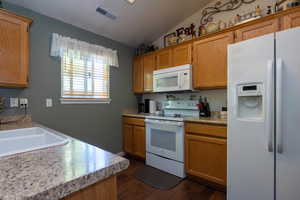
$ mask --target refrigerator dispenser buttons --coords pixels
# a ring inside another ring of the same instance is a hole
[[[237,103],[238,109],[237,107],[238,113],[238,117],[242,119],[246,119],[253,120],[258,119],[256,120],[261,120],[263,116],[263,84],[261,83],[255,83],[251,84],[247,83],[248,84],[241,84],[237,85],[238,105]]]

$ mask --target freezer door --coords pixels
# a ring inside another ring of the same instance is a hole
[[[229,111],[228,122],[228,161],[227,200],[274,200],[274,142],[274,116],[273,112],[274,108],[274,40],[274,34],[272,34],[230,45],[228,48],[229,53],[228,58],[228,107]]]
[[[277,150],[276,159],[276,200],[300,200],[300,194],[299,188],[300,184],[300,103],[300,34],[300,28],[296,28],[276,33],[276,57],[277,61],[276,72],[276,138],[277,145],[276,146]]]

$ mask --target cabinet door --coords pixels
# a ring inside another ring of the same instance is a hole
[[[279,19],[274,19],[259,23],[258,23],[241,28],[237,30],[236,31],[236,42],[237,42],[253,38],[260,36],[278,31],[279,31],[280,26],[279,28],[280,22],[279,24]]]
[[[191,64],[192,60],[192,44],[190,43],[186,43],[188,44],[184,44],[176,46],[172,49],[172,60],[173,66],[177,66],[187,64]]]
[[[296,13],[292,13],[284,16],[283,19],[283,29],[287,29],[296,27],[300,26],[300,12],[294,12]]]
[[[1,10],[0,15],[0,76],[0,86],[9,87],[26,87],[28,84],[28,80],[29,51],[29,47],[28,30],[29,24],[15,17],[3,14]]]
[[[141,57],[137,57],[134,59],[133,66],[133,89],[134,93],[143,93],[144,89],[144,85],[143,66],[143,59]]]
[[[194,53],[193,60],[193,84],[194,88],[206,88],[210,89],[215,88],[225,88],[227,85],[227,45],[233,42],[233,32],[228,32],[230,33],[221,34],[214,37],[209,38],[196,41],[193,45],[194,46],[193,53]]]
[[[132,125],[124,124],[123,127],[123,146],[124,152],[129,153],[133,153],[133,127]]]
[[[158,69],[162,69],[172,67],[172,49],[170,48],[166,48],[168,49],[164,49],[157,52],[156,57],[157,57],[156,64],[156,68]]]
[[[199,136],[191,135],[187,134],[185,137],[185,159],[186,169],[187,173],[222,185],[226,185],[227,157],[227,143],[226,139],[215,138],[211,137]]]
[[[143,57],[143,61],[144,75],[143,73],[144,79],[144,92],[151,92],[153,89],[153,72],[155,69],[155,54],[148,54],[150,55],[146,55]]]
[[[133,135],[133,154],[142,158],[145,158],[146,154],[145,139],[145,128],[140,126],[134,126]]]

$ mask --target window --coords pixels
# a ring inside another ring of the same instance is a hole
[[[61,103],[68,103],[76,104],[87,103],[110,103],[110,87],[109,89],[110,76],[109,72],[111,67],[119,67],[117,51],[97,45],[92,44],[82,41],[62,36],[56,33],[53,33],[51,46],[50,55],[54,57],[61,57]]]
[[[109,66],[104,63],[101,59],[97,59],[93,56],[85,57],[82,58],[73,56],[69,53],[68,55],[64,55],[62,59],[62,76],[62,103],[110,103],[109,86]]]

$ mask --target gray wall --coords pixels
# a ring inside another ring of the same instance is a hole
[[[69,135],[113,152],[119,152],[122,148],[121,115],[122,109],[136,107],[136,99],[131,90],[132,77],[131,74],[132,59],[135,51],[131,48],[119,43],[54,19],[41,15],[30,10],[6,3],[4,3],[4,7],[19,14],[33,18],[34,22],[31,27],[30,32],[30,84],[28,89],[0,89],[0,96],[13,97],[28,97],[29,101],[29,112],[31,113],[33,120],[40,123]],[[88,42],[101,45],[118,50],[120,68],[111,68],[111,96],[112,100],[111,104],[81,105],[64,105],[60,104],[60,61],[49,56],[51,34],[54,32]],[[45,107],[45,98],[53,98],[54,107],[50,108]]]

